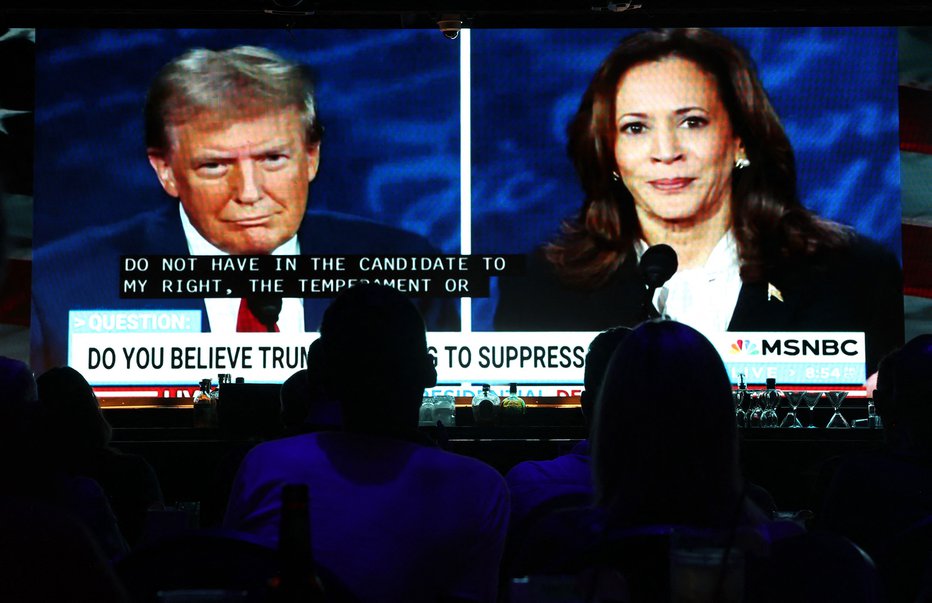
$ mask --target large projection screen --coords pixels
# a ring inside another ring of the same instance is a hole
[[[637,30],[591,29],[464,30],[455,42],[426,30],[42,29],[35,32],[35,126],[31,358],[37,372],[67,362],[85,372],[93,385],[119,391],[195,383],[202,377],[228,372],[255,381],[282,381],[306,362],[306,347],[315,337],[327,295],[299,298],[295,328],[264,334],[236,333],[196,296],[133,297],[122,290],[126,256],[187,256],[177,199],[165,191],[147,153],[144,112],[147,91],[162,66],[193,48],[222,50],[244,45],[267,49],[310,70],[323,133],[299,238],[301,255],[362,257],[480,256],[488,261],[471,265],[469,290],[436,296],[412,291],[424,311],[441,381],[466,394],[470,384],[489,381],[540,385],[534,392],[570,391],[581,382],[584,351],[595,330],[589,327],[505,329],[495,323],[502,278],[520,284],[527,257],[557,237],[562,223],[578,214],[585,194],[567,151],[567,129],[596,70],[617,43]],[[901,173],[898,48],[903,34],[893,27],[851,28],[715,28],[749,56],[793,148],[798,197],[806,208],[873,241],[900,265],[905,262],[901,236]],[[853,299],[870,290],[870,274],[836,294]],[[726,353],[735,336],[706,333]],[[496,257],[508,266],[495,271]]]

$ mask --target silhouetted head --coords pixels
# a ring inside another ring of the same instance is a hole
[[[101,413],[99,402],[92,388],[82,375],[74,369],[66,366],[53,368],[42,374],[37,380],[39,399],[46,412],[46,425],[53,444],[63,450],[73,452],[84,452],[104,447],[109,443],[112,429]]]
[[[882,360],[878,370],[877,388],[873,393],[878,412],[882,417],[894,445],[910,447],[932,452],[932,334],[923,334],[914,338]]]
[[[713,527],[730,525],[739,506],[741,484],[737,448],[737,431],[729,379],[720,357],[708,340],[691,327],[672,321],[643,323],[624,339],[611,358],[596,405],[592,443],[593,467],[598,503],[606,508],[614,524],[631,525],[656,524],[684,524]]]
[[[31,370],[24,362],[0,355],[0,406],[0,445],[19,445],[31,437],[31,430],[40,410],[38,399],[36,383]]]
[[[589,346],[585,362],[584,381],[584,390],[580,397],[581,408],[587,423],[591,423],[593,415],[593,408],[603,381],[605,372],[613,353],[619,345],[632,330],[627,327],[615,327],[602,332],[593,339]]]
[[[43,421],[43,412],[37,396],[36,382],[31,370],[25,363],[11,358],[0,356],[0,478],[0,495],[12,494],[19,496],[41,493],[47,494],[49,472],[55,463],[45,445],[40,431]]]
[[[337,297],[324,314],[321,325],[319,343],[320,369],[326,394],[340,402],[345,428],[415,428],[423,390],[436,384],[436,371],[427,348],[424,322],[413,303],[394,288],[373,284],[362,284],[347,289]]]

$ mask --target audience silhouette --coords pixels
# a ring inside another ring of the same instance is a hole
[[[61,462],[63,470],[72,475],[84,476],[95,480],[104,490],[119,522],[122,533],[131,545],[137,543],[142,536],[148,509],[162,507],[163,499],[159,481],[151,465],[141,456],[123,453],[109,446],[113,430],[102,414],[98,400],[92,388],[78,371],[68,366],[49,369],[37,379],[39,399],[45,412],[44,430],[49,448]]]
[[[60,508],[32,498],[0,495],[0,565],[3,569],[3,578],[0,582],[0,601],[15,602],[92,601],[96,603],[128,603],[130,599],[111,568],[107,557],[98,544],[99,539],[94,537],[76,516],[65,512]]]
[[[283,382],[280,393],[280,417],[283,428],[283,432],[287,435],[296,435],[308,431],[305,426],[312,397],[311,386],[307,369],[303,369],[296,372]]]
[[[127,551],[127,546],[108,501],[99,484],[90,478],[71,475],[66,469],[66,460],[54,446],[44,431],[48,419],[38,399],[36,382],[29,367],[20,361],[0,356],[0,381],[4,394],[4,403],[0,405],[0,476],[0,493],[37,499],[67,511],[77,517],[93,535],[103,552],[111,559]]]
[[[568,453],[549,461],[525,461],[517,464],[507,473],[506,478],[511,495],[511,529],[519,528],[541,514],[553,509],[553,505],[566,506],[588,504],[592,498],[593,490],[588,439],[583,439]],[[586,358],[584,376],[584,390],[580,397],[581,410],[588,428],[591,422],[593,406],[601,386],[606,367],[614,351],[632,329],[624,327],[617,327],[603,332],[596,336],[590,344]]]
[[[394,288],[367,284],[351,287],[334,300],[322,319],[321,335],[310,355],[318,360],[326,395],[340,403],[344,430],[312,433],[260,444],[246,456],[235,481],[225,520],[226,527],[250,533],[272,547],[277,541],[282,485],[302,482],[309,487],[313,555],[318,561],[333,572],[360,600],[374,602],[459,600],[494,601],[509,509],[508,492],[503,478],[485,463],[438,449],[417,432],[418,414],[424,388],[435,385],[436,373],[426,345],[424,323],[413,304]]]
[[[69,476],[61,468],[61,459],[48,446],[40,431],[46,420],[38,400],[36,383],[29,368],[20,361],[0,356],[0,528],[0,562],[4,569],[0,587],[0,601],[47,601],[70,600],[121,601],[126,597],[106,561],[125,552],[126,546],[105,496],[99,485],[92,479]]]
[[[638,326],[617,347],[608,364],[596,402],[592,430],[592,460],[596,507],[557,510],[536,523],[527,547],[545,549],[557,562],[535,559],[535,573],[561,573],[590,600],[803,601],[878,601],[881,588],[872,561],[848,541],[830,533],[808,533],[792,521],[773,521],[755,500],[772,501],[771,497],[745,480],[740,472],[738,438],[731,386],[720,356],[704,336],[688,326],[672,321],[651,321]],[[512,584],[513,600],[557,600],[538,598],[544,591],[526,586],[540,582],[536,579]],[[807,572],[796,571],[804,559]]]
[[[526,461],[516,464],[505,476],[511,495],[511,515],[503,565],[503,578],[509,578],[534,573],[569,570],[581,561],[581,554],[596,542],[601,519],[600,510],[592,507],[593,489],[589,441],[583,438],[566,454],[549,461]],[[628,327],[618,327],[599,333],[590,344],[585,363],[584,380],[585,389],[580,398],[581,410],[587,426],[591,425],[593,410],[609,360],[620,342],[632,331]]]
[[[308,368],[298,371],[289,377],[282,385],[280,396],[281,408],[281,421],[286,435],[295,435],[314,431],[341,428],[342,421],[339,404],[324,392],[323,381],[317,356],[319,352],[319,345],[312,344],[309,351]]]
[[[511,528],[506,569],[509,575],[577,572],[586,567],[622,568],[628,580],[627,587],[643,598],[664,597],[668,581],[668,549],[672,532],[702,530],[730,534],[737,546],[758,550],[777,530],[768,529],[769,516],[754,502],[759,498],[772,505],[772,498],[761,488],[745,483],[739,470],[737,432],[729,380],[717,352],[705,338],[692,328],[670,321],[644,323],[631,333],[608,332],[594,340],[587,362],[586,381],[588,394],[583,407],[593,418],[593,473],[599,496],[596,503],[529,514],[529,525]],[[785,534],[800,534],[801,527],[781,526]]]
[[[340,405],[324,396],[320,379],[318,363],[313,359],[314,349],[312,345],[309,363],[311,369],[301,369],[290,376],[282,385],[279,393],[281,430],[280,437],[287,437],[316,431],[341,428]],[[239,467],[248,452],[262,440],[275,439],[264,433],[262,438],[251,429],[245,417],[233,432],[241,441],[232,446],[216,464],[211,474],[210,485],[201,502],[200,515],[201,526],[213,528],[221,525],[231,490]]]
[[[920,546],[914,552],[917,573],[924,570],[932,549],[932,536],[926,535],[921,543],[910,531],[913,526],[931,535],[928,525],[932,512],[932,335],[927,334],[916,337],[881,361],[873,397],[885,428],[886,445],[883,450],[856,454],[843,459],[835,471],[827,490],[820,517],[822,526],[852,539],[876,560],[885,576],[891,600],[915,600],[921,574],[909,576],[899,575],[891,582],[891,565],[902,566],[901,552],[897,548],[910,541]],[[893,558],[900,558],[896,564],[889,563]]]
[[[719,355],[705,337],[690,327],[670,320],[640,324],[619,346],[609,364],[596,405],[592,453],[597,503],[606,510],[608,524],[617,527],[653,524],[679,524],[709,528],[727,528],[737,524],[755,524],[767,521],[767,515],[746,496],[745,482],[740,472],[737,431],[731,385]]]
[[[309,367],[290,376],[279,392],[285,438],[262,443],[244,442],[235,459],[244,456],[232,484],[223,524],[271,550],[277,546],[283,486],[295,483],[309,486],[313,556],[337,589],[362,602],[494,601],[500,593],[499,574],[538,570],[586,576],[597,600],[619,585],[634,597],[670,596],[673,543],[680,537],[715,539],[728,534],[727,547],[741,550],[747,600],[880,600],[879,582],[871,559],[845,539],[849,538],[878,561],[889,601],[914,601],[932,591],[932,415],[932,335],[921,335],[881,361],[874,399],[885,426],[886,448],[845,458],[834,472],[818,517],[822,533],[774,527],[772,497],[742,477],[731,384],[719,354],[703,335],[683,324],[662,320],[602,332],[589,346],[581,408],[592,436],[555,460],[519,462],[504,478],[481,461],[442,450],[416,429],[423,390],[436,384],[435,360],[428,351],[423,320],[410,300],[392,288],[364,283],[346,290],[329,307],[308,356]],[[141,536],[148,508],[163,503],[158,480],[146,460],[110,448],[111,429],[88,382],[71,367],[54,368],[36,379],[24,363],[0,356],[0,508],[4,534],[0,557],[12,578],[0,586],[3,600],[60,600],[65,581],[77,598],[123,602],[128,596],[108,565]],[[812,567],[811,576],[780,582],[781,575]],[[605,568],[616,569],[623,582],[606,582]],[[503,559],[507,530],[510,554]]]

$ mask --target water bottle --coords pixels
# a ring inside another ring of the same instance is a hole
[[[501,403],[499,396],[490,390],[490,384],[482,384],[482,390],[473,399],[471,404],[474,421],[478,425],[490,425],[496,422],[500,411]]]

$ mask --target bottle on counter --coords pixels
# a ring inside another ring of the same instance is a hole
[[[434,400],[432,396],[423,395],[419,413],[419,426],[435,426],[434,417]]]
[[[215,393],[211,389],[211,379],[202,379],[199,385],[199,389],[193,398],[193,423],[195,428],[216,428],[218,424],[217,405],[217,398]]]
[[[509,396],[502,401],[501,412],[504,418],[509,419],[513,419],[521,417],[526,413],[526,404],[524,400],[517,395],[517,383],[510,383]]]
[[[761,416],[761,427],[767,428],[778,427],[779,423],[777,410],[785,397],[782,391],[776,388],[776,382],[775,378],[766,378],[766,389],[760,395],[760,404],[763,409]]]
[[[224,388],[232,383],[232,378],[230,373],[219,373],[218,376],[217,387],[211,391],[214,398],[218,424],[220,423],[221,405],[222,392]]]
[[[735,408],[736,421],[739,428],[743,428],[748,426],[748,412],[751,408],[750,403],[750,393],[747,388],[744,375],[742,372],[739,376],[739,382],[737,390],[733,392]]]
[[[876,408],[873,399],[868,399],[867,404],[867,418],[853,420],[851,423],[851,428],[860,428],[879,429],[884,427],[880,416],[876,412]]]
[[[868,406],[867,410],[868,412],[867,427],[877,429],[882,429],[883,427],[881,416],[876,413],[876,408],[873,399],[869,399],[868,402]]]
[[[308,491],[307,484],[285,484],[282,490],[282,508],[279,529],[279,538],[278,549],[280,573],[270,580],[267,601],[277,603],[295,603],[299,602],[312,603],[327,601],[322,583],[316,571],[311,544],[311,533]]]
[[[472,410],[475,423],[482,425],[490,425],[496,422],[500,413],[501,403],[500,397],[491,390],[489,384],[482,384],[482,390],[473,397],[472,402]]]

